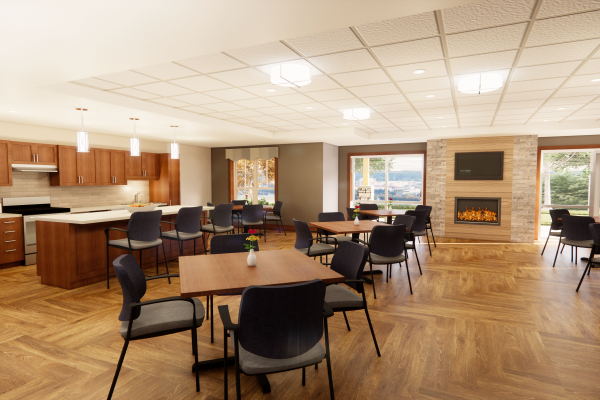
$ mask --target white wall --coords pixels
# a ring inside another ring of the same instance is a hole
[[[180,145],[180,171],[181,193],[181,205],[195,206],[204,205],[212,199],[211,170],[211,148],[186,145]]]
[[[323,143],[323,212],[338,212],[338,153],[339,155],[338,147],[327,143]]]

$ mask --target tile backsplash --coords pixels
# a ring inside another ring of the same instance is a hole
[[[141,192],[143,201],[149,201],[149,181],[128,181],[128,185],[108,186],[76,186],[70,187],[50,186],[49,177],[49,173],[27,172],[13,172],[13,187],[0,187],[0,198],[9,197],[25,197],[50,196],[52,207],[67,207],[72,208],[94,206],[125,204],[133,202],[135,194]]]

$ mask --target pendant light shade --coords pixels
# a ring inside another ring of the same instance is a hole
[[[271,70],[271,83],[285,87],[299,87],[307,85],[311,83],[311,76],[310,69],[308,66],[296,64],[280,64],[275,66]]]
[[[503,86],[503,78],[501,74],[495,73],[479,73],[475,74],[469,75],[460,79],[458,86],[458,91],[462,93],[479,94],[497,90]]]
[[[179,145],[180,144],[176,143],[176,128],[179,126],[172,126],[170,127],[174,128],[174,141],[175,142],[171,143],[171,159],[179,159]]]
[[[352,108],[354,109],[350,109],[344,110],[343,117],[344,119],[349,120],[365,120],[370,118],[370,109],[366,108]]]
[[[83,112],[88,110],[87,109],[81,108],[76,108],[76,110],[79,110],[81,114],[81,123],[82,127],[80,132],[79,130],[76,135],[77,152],[89,152],[89,141],[88,132],[85,132],[83,126]]]
[[[134,126],[134,137],[130,139],[130,155],[133,156],[140,156],[140,145],[139,140],[136,136],[136,130],[135,121],[140,120],[137,118],[130,118],[130,120],[133,120]]]

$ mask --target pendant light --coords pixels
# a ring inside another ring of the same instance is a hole
[[[279,64],[271,68],[271,83],[285,87],[299,87],[307,85],[311,83],[311,74],[310,69],[307,65],[293,64]]]
[[[176,128],[179,126],[172,126],[170,127],[174,128],[174,141],[175,142],[171,143],[171,159],[179,159],[179,146],[177,142],[176,144]]]
[[[77,152],[89,152],[89,143],[88,132],[85,132],[84,129],[83,112],[88,110],[87,109],[81,108],[76,108],[76,110],[80,111],[81,115],[81,131],[79,131],[78,130],[76,139],[77,145]]]
[[[347,120],[365,120],[370,118],[370,109],[366,108],[355,108],[351,109],[348,109],[344,110],[343,114],[343,118]]]
[[[140,147],[139,140],[136,136],[136,128],[135,121],[140,120],[137,118],[130,118],[130,120],[133,120],[134,128],[134,137],[130,139],[130,155],[133,156],[140,156]]]

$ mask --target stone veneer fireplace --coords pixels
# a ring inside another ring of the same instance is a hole
[[[455,197],[454,220],[454,224],[461,224],[494,225],[500,226],[501,222],[500,218],[501,214],[501,198],[481,197]]]

